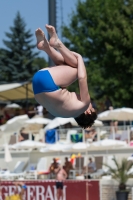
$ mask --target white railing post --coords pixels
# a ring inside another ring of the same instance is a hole
[[[112,126],[113,134],[113,140],[115,140],[115,130],[114,126]]]
[[[129,126],[127,126],[127,130],[128,140],[128,144],[130,144],[130,131]]]
[[[99,142],[100,140],[100,128],[98,126],[97,131],[97,138]]]

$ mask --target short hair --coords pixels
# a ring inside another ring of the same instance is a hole
[[[79,126],[80,126],[85,129],[86,128],[91,127],[96,119],[97,117],[97,115],[95,111],[93,113],[91,110],[91,114],[87,114],[83,113],[79,116],[75,118],[75,119]]]

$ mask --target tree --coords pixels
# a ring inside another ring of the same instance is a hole
[[[38,58],[35,58],[33,62],[33,66],[37,66],[40,68],[38,69],[42,69],[49,66],[48,65],[48,64],[45,59],[41,57],[36,57]]]
[[[6,49],[1,49],[0,54],[0,71],[1,77],[0,82],[3,83],[30,81],[33,75],[36,71],[40,69],[40,65],[35,60],[38,54],[39,53],[34,53],[34,51],[35,45],[31,44],[32,42],[32,38],[33,34],[29,31],[31,30],[26,30],[26,25],[24,21],[21,17],[19,12],[18,12],[14,21],[14,26],[10,27],[10,33],[5,33],[8,38],[8,40],[3,40],[4,43],[6,47]],[[37,63],[37,65],[34,64]]]
[[[5,83],[6,76],[5,71],[6,71],[4,63],[6,62],[6,60],[4,54],[5,53],[3,49],[0,49],[0,83]]]
[[[101,0],[87,0],[82,2],[78,1],[76,11],[72,13],[71,20],[69,26],[63,26],[63,35],[66,39],[66,44],[70,49],[79,53],[85,58],[88,76],[88,82],[90,91],[92,96],[98,99],[106,95],[111,98],[114,102],[113,104],[116,106],[126,106],[133,107],[133,103],[132,99],[133,93],[133,40],[132,32],[133,34],[133,0],[107,0],[109,1]]]

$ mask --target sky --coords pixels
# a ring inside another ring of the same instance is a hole
[[[0,5],[0,48],[6,48],[3,43],[3,39],[8,41],[8,39],[5,34],[5,32],[10,32],[10,31],[9,27],[13,26],[13,22],[16,16],[16,13],[19,11],[26,24],[26,30],[30,29],[33,34],[33,44],[37,43],[36,42],[36,39],[34,35],[35,30],[39,27],[43,29],[46,34],[47,35],[45,27],[44,28],[45,24],[48,24],[48,0],[1,0]],[[70,16],[72,12],[76,8],[76,4],[78,0],[56,0],[57,8],[57,25],[59,37],[61,37],[61,33],[60,28],[62,22],[66,25],[68,25],[70,21]],[[47,55],[43,52],[42,52],[38,55],[42,57],[43,57],[43,55],[46,60],[48,59]],[[63,8],[61,12],[61,7]],[[38,51],[37,49],[34,51]]]

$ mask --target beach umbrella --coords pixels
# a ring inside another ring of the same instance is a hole
[[[74,150],[79,150],[77,151],[83,150],[87,150],[88,148],[89,146],[90,148],[90,144],[82,142],[77,142],[79,143],[75,143],[72,148]]]
[[[38,151],[42,153],[49,152],[50,152],[49,147],[47,146],[43,148],[38,149],[40,150]]]
[[[112,110],[113,119],[115,119],[119,121],[132,121],[133,119],[133,109],[131,108],[120,108]]]
[[[103,122],[99,120],[95,120],[93,126],[103,126]]]
[[[131,108],[120,108],[116,109],[103,112],[98,115],[98,119],[101,120],[111,120],[126,121],[132,121],[133,119],[133,109]]]
[[[112,115],[112,110],[108,110],[103,112],[99,114],[98,115],[98,120],[103,120],[101,121],[108,120],[113,120]]]
[[[49,147],[50,152],[51,151],[64,151],[67,150],[65,151],[72,149],[72,145],[70,144],[63,144],[57,143],[52,145]]]
[[[91,147],[97,148],[95,147],[100,148],[100,147],[103,148],[107,148],[107,149],[111,147],[119,148],[120,147],[126,147],[127,145],[128,144],[124,141],[115,140],[111,139],[106,139],[102,140],[91,143]]]
[[[16,132],[21,129],[22,125],[23,127],[25,122],[27,122],[25,121],[29,119],[28,115],[22,115],[14,117],[6,122],[6,124],[0,126],[0,130],[6,132]]]
[[[45,118],[37,117],[39,118],[33,118],[26,121],[27,124],[45,124],[45,125],[50,123],[52,120]]]
[[[10,152],[8,144],[6,144],[4,145],[5,149],[5,159],[4,157],[5,162],[11,162],[12,161],[12,157]]]
[[[12,149],[32,149],[45,147],[46,145],[45,143],[29,140],[24,140],[26,141],[19,142],[11,146]]]
[[[63,149],[63,145],[56,143],[58,144],[53,144],[49,146],[49,151],[61,151]]]
[[[48,152],[54,151],[58,151],[56,152],[61,151],[63,152],[71,150],[73,145],[71,144],[56,143],[54,144],[48,145],[47,144],[45,148],[40,149],[41,152],[47,152],[50,151]]]
[[[39,132],[43,127],[43,125],[47,125],[51,120],[46,118],[44,118],[38,115],[35,115],[34,117],[26,121],[25,126],[25,132],[34,133],[39,133]]]
[[[5,106],[5,109],[10,109],[11,108],[15,109],[19,109],[23,108],[19,105],[15,103],[11,104],[9,104]]]
[[[72,125],[77,123],[75,122],[74,118],[65,118],[57,117],[53,119],[49,124],[45,126],[44,131],[48,130],[53,129],[62,125],[64,125],[68,123],[71,123]]]

